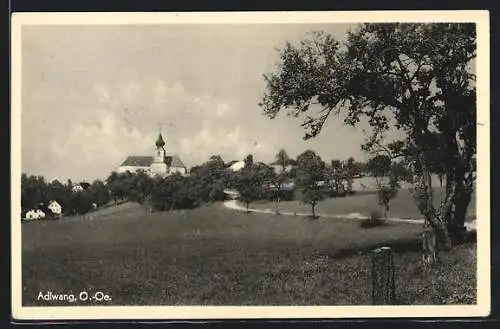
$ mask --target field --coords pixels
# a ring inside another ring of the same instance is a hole
[[[372,209],[377,209],[383,214],[382,208],[378,204],[377,194],[364,194],[326,199],[318,203],[316,210],[319,213],[339,215],[358,214],[365,216],[369,216]],[[405,218],[414,219],[423,217],[418,210],[412,195],[408,189],[401,189],[395,198],[390,203],[390,209],[387,213],[388,218]],[[297,201],[292,201],[280,202],[280,211],[287,212],[307,213],[311,212],[311,206]],[[251,208],[266,210],[276,210],[276,202],[257,202],[251,204]],[[437,208],[444,197],[444,188],[434,188],[434,203]],[[475,217],[476,213],[476,202],[475,195],[473,195],[467,211],[469,219]]]
[[[386,226],[369,229],[360,229],[358,221],[325,219],[311,220],[303,217],[237,212],[225,208],[220,204],[209,205],[195,210],[160,213],[150,213],[136,204],[125,204],[82,218],[22,223],[22,280],[24,305],[68,305],[68,302],[56,302],[36,301],[40,292],[64,293],[95,292],[100,291],[113,297],[107,304],[119,305],[349,305],[370,303],[370,259],[367,251],[382,245],[392,245],[396,252],[398,301],[403,304],[475,303],[475,243],[466,244],[450,252],[430,275],[424,275],[420,267],[419,238],[421,231],[420,225],[402,223],[391,223]]]

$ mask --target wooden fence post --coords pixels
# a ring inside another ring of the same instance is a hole
[[[374,305],[388,305],[395,304],[395,274],[394,259],[392,249],[389,247],[383,247],[373,251],[372,256],[372,301]]]

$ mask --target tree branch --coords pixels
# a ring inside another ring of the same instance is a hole
[[[423,57],[421,57],[418,62],[417,68],[416,69],[414,73],[410,79],[410,81],[413,81],[416,76],[417,75],[424,64]]]

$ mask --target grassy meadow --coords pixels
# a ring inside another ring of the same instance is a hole
[[[373,193],[361,193],[363,194],[334,198],[329,198],[319,202],[316,208],[316,213],[332,214],[336,215],[357,214],[365,216],[369,216],[372,210],[377,209],[383,214],[383,210],[378,203],[377,195]],[[410,219],[423,218],[416,205],[416,202],[408,189],[401,189],[390,203],[390,209],[387,213],[388,218],[401,218]],[[311,206],[298,200],[292,201],[281,201],[279,207],[280,211],[286,212],[307,213],[311,212]],[[276,202],[256,202],[250,205],[251,208],[276,211]],[[437,208],[444,198],[445,194],[444,188],[438,187],[434,189],[434,203]],[[476,214],[476,199],[474,194],[467,210],[467,215],[469,219],[475,218]]]
[[[384,226],[368,229],[359,228],[359,221],[326,219],[310,220],[306,217],[238,212],[225,208],[219,203],[205,206],[195,210],[151,213],[137,204],[127,203],[90,214],[84,219],[78,217],[52,221],[22,223],[22,280],[24,305],[69,305],[65,302],[37,301],[38,293],[50,291],[57,293],[102,292],[111,296],[112,300],[101,305],[364,305],[371,303],[370,264],[369,251],[381,245],[392,245],[396,252],[395,258],[398,302],[404,304],[475,303],[475,243],[465,244],[445,255],[435,269],[426,274],[420,264],[420,225],[401,223],[389,223]]]

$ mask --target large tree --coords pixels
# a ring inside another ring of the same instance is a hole
[[[387,23],[383,24],[363,24],[348,33],[346,41],[341,43],[326,33],[315,32],[295,46],[288,42],[280,52],[280,62],[276,71],[264,76],[268,86],[260,104],[265,114],[273,119],[283,109],[289,109],[294,116],[304,116],[305,139],[311,138],[319,134],[327,119],[334,114],[345,113],[344,123],[356,126],[362,119],[367,121],[372,130],[362,149],[372,152],[386,152],[393,158],[401,156],[412,159],[414,166],[415,197],[419,209],[434,230],[442,247],[449,248],[463,230],[466,210],[471,198],[476,170],[474,158],[476,151],[476,99],[474,63],[476,56],[476,25],[468,23],[424,24]],[[438,210],[434,208],[430,163],[434,147],[431,142],[437,139],[443,148],[443,164],[446,180],[446,195]],[[396,129],[400,139],[387,140],[386,136]]]
[[[23,173],[21,177],[21,204],[23,209],[29,209],[27,208],[35,209],[40,205],[38,204],[47,202],[47,185],[43,176],[27,175]]]
[[[153,184],[152,179],[144,170],[140,170],[133,173],[129,176],[125,176],[127,180],[126,185],[127,186],[126,197],[129,201],[137,202],[142,204],[148,202],[151,198],[152,188]]]
[[[286,180],[290,179],[290,175],[287,170],[287,166],[291,165],[291,159],[288,155],[285,149],[281,149],[275,156],[275,164],[281,167],[275,174],[271,175],[272,184],[274,188],[276,197],[276,213],[279,214],[279,210],[280,200],[282,195],[283,185],[286,181]]]
[[[191,171],[191,175],[194,179],[193,183],[197,184],[199,190],[199,194],[202,200],[200,200],[206,202],[221,201],[225,199],[224,189],[228,187],[231,177],[231,171],[226,166],[220,155],[214,155],[209,158],[209,160],[199,166],[194,167]]]
[[[376,178],[378,178],[387,177],[390,171],[391,167],[391,160],[389,156],[382,154],[380,154],[375,156],[367,161],[367,169],[372,176]]]
[[[240,200],[246,204],[247,211],[249,211],[249,206],[251,202],[262,199],[266,196],[266,187],[271,184],[274,172],[272,168],[260,163],[253,163],[253,158],[250,154],[245,160],[245,166],[240,170],[236,172],[231,186],[236,189],[240,196]]]
[[[338,196],[344,193],[345,189],[343,183],[343,178],[344,178],[342,166],[342,162],[337,159],[332,159],[330,165],[326,171],[327,177],[328,175],[329,185],[333,196]]]
[[[71,194],[71,189],[69,189],[62,183],[58,180],[53,180],[48,186],[49,193],[49,197],[47,201],[47,206],[50,201],[54,200],[58,202],[61,206],[63,210],[65,210],[66,204]]]
[[[375,179],[375,181],[377,190],[378,204],[384,208],[384,217],[387,218],[387,213],[390,208],[390,201],[395,198],[400,187],[399,181],[404,179],[400,176],[402,171],[399,165],[391,163],[390,157],[384,154],[378,154],[367,161],[366,167],[369,172]]]
[[[325,164],[322,160],[321,157],[311,150],[306,150],[297,157],[297,175],[296,179],[297,185],[301,190],[302,201],[311,205],[312,215],[312,219],[316,218],[315,208],[318,202],[324,199],[325,195]]]
[[[285,149],[282,149],[276,154],[275,159],[275,164],[280,166],[281,172],[284,172],[289,164],[290,164],[290,158],[287,153]]]
[[[130,172],[122,173],[118,173],[114,171],[106,178],[106,184],[110,191],[116,206],[119,200],[125,200],[129,193],[129,182],[132,175]]]
[[[349,157],[346,162],[345,167],[344,165],[345,176],[347,184],[347,192],[349,193],[353,193],[353,185],[355,170],[355,162],[353,158]]]

